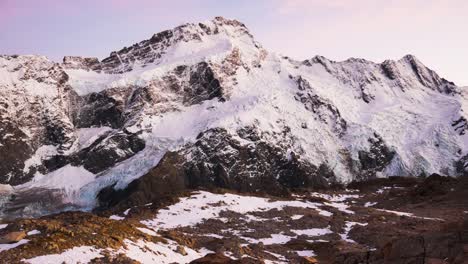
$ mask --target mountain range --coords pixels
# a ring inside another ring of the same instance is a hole
[[[391,176],[425,176],[435,173],[452,176],[465,175],[468,158],[467,117],[465,110],[468,102],[466,90],[443,78],[411,55],[379,63],[353,58],[338,62],[319,56],[301,61],[268,51],[257,42],[244,24],[238,21],[217,17],[204,23],[191,23],[158,33],[148,39],[114,52],[104,59],[66,56],[61,64],[37,55],[1,55],[0,63],[0,191],[10,196],[4,202],[5,208],[31,213],[39,200],[44,208],[52,208],[43,198],[58,197],[60,204],[85,209],[118,205],[124,200],[126,205],[185,189],[218,187],[240,191],[281,194],[293,189],[310,188],[319,189],[334,185]]]

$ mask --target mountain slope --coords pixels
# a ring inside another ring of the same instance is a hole
[[[410,176],[435,173],[457,176],[464,173],[468,147],[466,137],[466,92],[426,67],[411,54],[397,61],[378,63],[357,59],[335,62],[319,56],[305,61],[298,61],[265,51],[241,22],[218,17],[205,23],[188,24],[156,34],[151,38],[116,52],[101,61],[95,58],[65,57],[62,65],[37,56],[0,56],[0,98],[1,128],[0,152],[7,153],[0,167],[0,183],[16,186],[9,192],[17,197],[36,189],[56,189],[61,201],[83,208],[96,206],[95,196],[103,190],[125,188],[128,184],[144,175],[157,186],[189,187],[212,186],[248,191],[284,192],[289,188],[323,187],[333,183],[397,175]],[[7,200],[6,207],[17,208],[15,201]]]

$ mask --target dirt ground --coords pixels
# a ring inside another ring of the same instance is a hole
[[[433,175],[425,179],[395,177],[387,179],[378,179],[363,183],[353,183],[346,187],[320,192],[306,191],[296,192],[288,197],[263,197],[264,208],[259,207],[249,211],[238,207],[249,206],[251,196],[232,194],[233,202],[223,200],[226,191],[217,190],[207,194],[222,199],[215,203],[184,209],[183,205],[192,199],[201,199],[202,195],[182,197],[179,204],[176,198],[167,203],[147,204],[120,212],[101,212],[97,214],[80,212],[66,212],[37,219],[17,219],[0,230],[0,236],[17,231],[39,230],[39,234],[27,237],[28,243],[0,253],[0,263],[21,263],[25,259],[47,254],[58,253],[77,246],[92,246],[103,249],[101,257],[94,259],[92,263],[141,263],[121,253],[116,253],[119,248],[125,248],[126,239],[134,241],[143,240],[163,245],[167,240],[177,242],[177,253],[184,255],[183,249],[203,250],[210,253],[203,258],[193,259],[194,263],[423,263],[468,263],[468,178],[455,179]],[[172,206],[179,206],[186,215],[195,216],[213,211],[212,215],[192,224],[172,226],[171,219],[180,220],[179,216],[169,214],[161,228],[156,224],[148,225],[148,221],[157,217]],[[235,198],[246,203],[237,204]],[[149,234],[140,228],[152,230]],[[285,205],[275,208],[276,203]],[[109,218],[111,214],[120,216]]]

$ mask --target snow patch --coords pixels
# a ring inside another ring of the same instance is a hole
[[[143,228],[137,227],[138,230],[142,232],[151,236],[157,236],[157,233],[152,230],[151,230],[147,228]]]
[[[125,247],[116,252],[119,253],[123,253],[128,257],[132,259],[140,262],[143,264],[149,264],[158,263],[162,264],[177,263],[188,263],[195,259],[200,258],[211,252],[211,251],[204,249],[199,250],[201,251],[196,251],[187,247],[184,247],[187,254],[186,256],[176,252],[179,245],[175,241],[168,240],[168,244],[148,242],[143,240],[140,240],[136,242],[130,241],[132,240],[124,239]]]
[[[29,259],[23,259],[22,261],[26,263],[33,264],[45,264],[43,263],[52,264],[63,264],[61,263],[74,264],[87,263],[96,258],[102,257],[101,252],[102,250],[89,246],[81,246],[79,247],[75,247],[71,249],[67,250],[62,253],[58,254],[45,255],[36,257]]]
[[[363,223],[348,221],[346,221],[345,224],[344,233],[342,234],[340,234],[341,239],[350,243],[356,243],[355,241],[349,238],[349,233],[351,230],[355,225],[365,226],[369,225],[367,223]]]
[[[317,209],[319,204],[309,202],[295,201],[271,201],[265,198],[228,194],[215,194],[203,191],[193,193],[190,197],[181,198],[179,202],[159,211],[155,219],[142,221],[142,223],[155,229],[168,229],[177,227],[192,226],[212,218],[219,218],[221,211],[231,211],[246,215],[250,212],[262,212],[274,209],[280,210],[285,207],[293,207]]]
[[[42,233],[38,230],[34,230],[27,232],[27,234],[28,236],[40,234]]]
[[[296,251],[297,254],[302,257],[312,257],[316,256],[315,252],[312,250],[303,250],[299,251]]]
[[[125,217],[123,217],[116,215],[112,215],[108,218],[112,220],[120,221],[125,219]]]
[[[56,189],[63,190],[65,193],[64,202],[76,202],[79,194],[80,189],[87,184],[93,182],[95,179],[95,175],[92,173],[86,170],[83,166],[77,167],[71,165],[67,165],[63,167],[48,174],[44,175],[40,173],[36,173],[33,179],[29,182],[22,185],[18,186],[18,188],[41,188]]]
[[[327,228],[314,228],[302,230],[291,230],[291,232],[295,233],[298,235],[315,236],[320,236],[333,233],[330,229],[329,227]]]
[[[364,205],[364,207],[371,207],[377,204],[377,202],[366,202]]]
[[[405,212],[396,211],[383,209],[376,209],[376,210],[393,214],[400,216],[402,216],[416,218],[428,220],[441,221],[446,221],[443,219],[439,218],[423,217],[417,216],[411,213]]]
[[[9,244],[0,244],[0,252],[9,250],[25,244],[29,242],[29,240],[25,239],[23,239],[15,243]]]
[[[302,218],[304,216],[302,215],[295,215],[291,216],[292,221],[293,220],[297,220]]]

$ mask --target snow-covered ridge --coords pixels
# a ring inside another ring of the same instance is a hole
[[[64,67],[71,69],[81,69],[107,73],[122,73],[150,65],[156,65],[168,63],[174,63],[181,60],[186,64],[188,61],[201,59],[214,53],[222,52],[230,49],[233,42],[243,43],[247,45],[261,46],[253,40],[253,37],[245,26],[245,25],[235,20],[231,20],[220,17],[216,17],[215,19],[197,24],[189,23],[155,34],[149,39],[140,42],[133,45],[111,53],[109,57],[105,58],[101,61],[96,58],[85,58],[73,56],[68,56],[64,58]]]
[[[467,116],[467,92],[439,76],[412,56],[408,55],[399,60],[376,63],[361,59],[351,59],[337,63],[317,55],[310,60],[300,61],[268,52],[257,43],[242,23],[218,17],[208,22],[184,25],[156,34],[151,38],[115,52],[101,61],[92,58],[66,57],[61,65],[39,56],[0,56],[0,153],[9,153],[0,164],[0,183],[21,185],[21,190],[40,186],[60,189],[70,196],[66,200],[93,207],[96,194],[103,188],[115,184],[115,188],[124,188],[129,182],[142,176],[159,164],[169,150],[183,156],[180,166],[192,162],[194,166],[207,166],[206,178],[225,177],[228,186],[236,175],[253,175],[256,167],[281,183],[313,184],[316,180],[291,178],[298,174],[325,178],[324,182],[342,182],[394,175],[414,175],[436,173],[454,176],[463,174],[468,163]],[[73,184],[66,187],[60,177],[83,178],[70,180]],[[249,157],[254,157],[264,164],[250,163]],[[198,137],[207,131],[216,136]],[[241,169],[245,173],[229,173]]]

